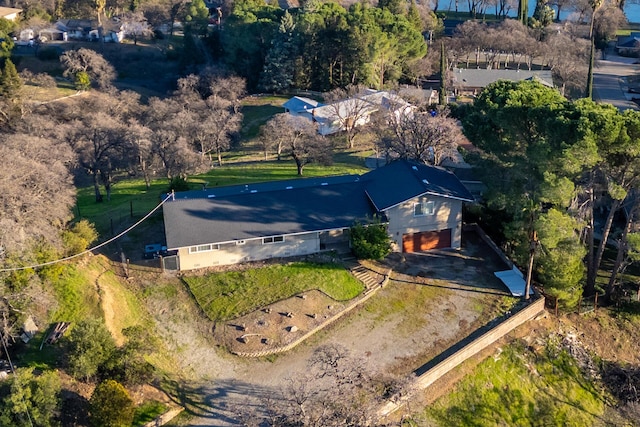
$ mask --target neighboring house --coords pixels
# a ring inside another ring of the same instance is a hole
[[[439,101],[438,91],[433,89],[423,89],[415,87],[404,87],[398,89],[398,96],[409,99],[419,101],[419,104],[424,105],[430,105],[437,104]]]
[[[65,32],[69,40],[87,40],[89,36],[89,33],[92,29],[97,28],[97,21],[88,19],[63,19],[57,21],[54,26],[58,31]]]
[[[628,56],[638,56],[640,53],[640,32],[632,32],[627,36],[618,36],[615,48],[619,55]]]
[[[162,206],[168,250],[177,250],[180,270],[185,270],[279,257],[306,255],[328,250],[349,251],[348,231],[355,221],[363,221],[376,215],[388,224],[388,229],[395,251],[410,252],[441,248],[461,248],[461,216],[463,202],[473,202],[473,196],[454,175],[444,169],[402,160],[398,160],[365,174],[302,179],[224,187],[177,193]]]
[[[307,98],[295,96],[282,105],[288,113],[308,118],[318,125],[318,133],[324,136],[336,133],[352,127],[361,126],[369,123],[371,114],[383,108],[396,114],[406,114],[414,109],[412,105],[393,93],[368,89],[360,95],[328,104],[323,104]]]
[[[283,104],[283,109],[284,107],[286,113],[293,115],[306,117],[311,120],[312,118],[312,110],[323,105],[317,101],[304,97],[295,96]]]
[[[18,16],[22,11],[22,9],[7,7],[0,7],[0,18],[3,18],[8,20],[13,21],[17,20]]]
[[[483,89],[490,84],[500,80],[516,81],[535,80],[548,87],[553,87],[553,80],[551,70],[537,70],[533,71],[521,70],[489,69],[466,69],[454,68],[453,78],[455,87],[458,94],[462,94],[477,95]]]
[[[46,32],[66,34],[65,38],[56,38],[54,39],[100,41],[98,20],[82,19],[64,19],[56,22],[54,29],[41,31],[41,36]],[[106,20],[103,25],[102,30],[104,42],[114,42],[118,43],[122,41],[125,35],[122,29],[122,24],[116,20]]]

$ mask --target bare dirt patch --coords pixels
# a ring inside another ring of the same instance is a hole
[[[256,352],[284,346],[290,344],[304,334],[319,326],[328,319],[341,311],[345,308],[345,304],[334,300],[318,290],[311,290],[285,300],[280,301],[224,324],[216,329],[214,336],[217,342],[221,343],[232,352]]]

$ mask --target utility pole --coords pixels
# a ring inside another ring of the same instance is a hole
[[[532,237],[530,243],[530,252],[529,263],[527,273],[527,277],[525,287],[525,292],[524,299],[529,301],[530,297],[530,293],[532,273],[534,261],[535,254],[538,243],[537,236],[537,232],[534,230],[532,233]]]

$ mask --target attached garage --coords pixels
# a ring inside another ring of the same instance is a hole
[[[446,248],[451,248],[451,241],[452,229],[446,229],[439,231],[430,231],[406,234],[404,234],[402,239],[403,247],[403,252],[407,253],[425,251],[433,249]]]

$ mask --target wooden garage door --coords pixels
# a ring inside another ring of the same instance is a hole
[[[403,252],[417,252],[440,248],[447,248],[451,247],[451,228],[439,231],[431,231],[408,234],[403,235]]]

